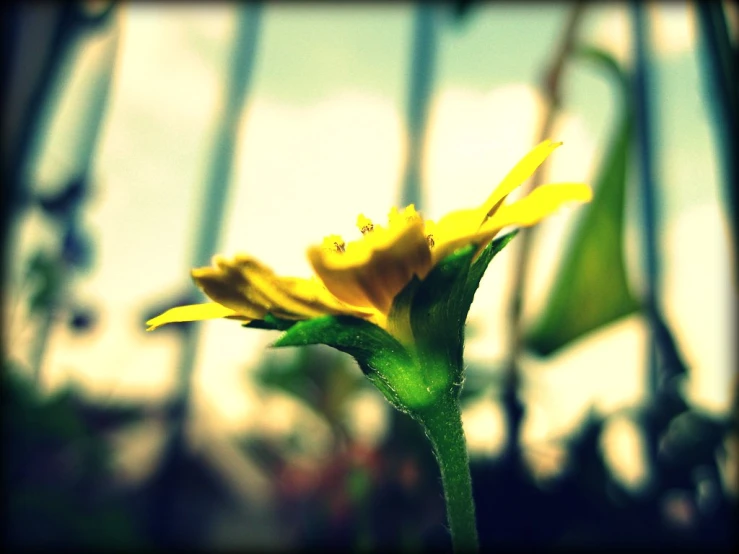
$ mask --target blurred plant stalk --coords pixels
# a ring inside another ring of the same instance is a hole
[[[525,286],[528,273],[530,253],[536,226],[522,228],[514,252],[513,290],[508,310],[508,324],[509,334],[508,357],[504,365],[503,390],[503,400],[508,420],[508,430],[504,452],[506,456],[516,455],[520,426],[523,416],[523,408],[517,396],[519,377],[518,361],[523,349],[523,335],[524,331],[521,320]],[[562,36],[551,61],[543,76],[542,89],[545,100],[544,112],[538,134],[538,143],[549,138],[562,106],[561,81],[564,70],[574,50],[576,36],[585,8],[585,1],[579,0],[573,3],[567,18]],[[527,195],[541,184],[546,174],[545,167],[548,162],[544,163],[532,177],[527,187],[522,185],[523,195]]]
[[[642,253],[645,265],[645,278],[642,296],[643,307],[648,323],[647,393],[652,400],[659,387],[657,352],[657,331],[661,318],[658,304],[660,295],[660,262],[658,253],[657,236],[659,224],[659,215],[656,194],[656,186],[654,118],[655,114],[652,103],[655,93],[654,75],[649,28],[647,17],[647,7],[643,2],[633,1],[630,6],[632,19],[635,50],[633,75],[635,118],[635,146],[637,150],[636,160],[639,176],[639,185],[642,210]]]

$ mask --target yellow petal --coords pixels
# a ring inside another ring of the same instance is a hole
[[[536,170],[557,147],[563,143],[544,140],[519,161],[494,190],[485,202],[478,207],[454,211],[441,218],[435,226],[433,239],[436,245],[447,251],[443,245],[450,243],[458,244],[461,237],[472,236],[476,234],[487,219],[498,210],[507,196],[533,174]]]
[[[267,300],[269,312],[278,317],[289,319],[305,319],[327,315],[354,315],[359,317],[371,314],[372,310],[363,310],[348,306],[337,299],[316,279],[305,279],[292,277],[286,278],[279,278],[274,276],[267,278],[255,273],[250,273],[248,267],[243,267],[251,284],[261,292]]]
[[[580,183],[560,183],[540,186],[525,197],[508,205],[501,206],[494,215],[483,227],[487,229],[495,229],[499,230],[509,225],[530,226],[535,224],[545,217],[556,211],[563,205],[570,202],[589,202],[592,198],[592,190],[588,185]]]
[[[187,305],[170,309],[156,317],[146,321],[147,331],[151,331],[165,324],[179,322],[187,322],[229,317],[247,320],[230,309],[218,303],[205,303],[201,304]]]
[[[438,244],[432,249],[433,259],[433,264],[435,265],[445,258],[461,248],[470,244],[475,244],[479,245],[478,251],[481,251],[494,237],[499,230],[491,230],[487,229],[477,231],[469,234],[456,237],[454,239]]]
[[[538,145],[522,158],[498,185],[482,206],[486,216],[492,216],[495,211],[499,208],[503,200],[514,190],[530,177],[549,156],[555,149],[563,144],[562,142],[553,142],[550,140],[545,140]]]
[[[505,226],[530,226],[535,224],[558,209],[563,205],[570,202],[589,202],[592,198],[592,191],[589,186],[581,183],[560,183],[540,186],[527,196],[509,205],[503,205],[496,212],[485,224],[476,231],[463,235],[458,235],[449,240],[437,244],[432,251],[435,264],[458,249],[469,244],[478,244],[476,257],[485,247]]]
[[[378,227],[359,241],[348,244],[345,253],[328,252],[318,247],[309,248],[308,257],[315,271],[330,292],[339,299],[355,306],[371,307],[386,315],[394,298],[411,279],[414,274],[424,278],[431,266],[431,255],[424,231],[423,222],[419,216],[405,221],[404,225],[378,231]]]
[[[473,208],[454,211],[449,213],[441,218],[437,223],[427,222],[427,228],[433,228],[434,241],[437,246],[444,243],[455,240],[457,237],[468,236],[477,232],[484,220],[484,212],[479,208]]]
[[[193,270],[194,279],[207,295],[217,301],[252,319],[263,319],[267,313],[286,319],[301,320],[328,314],[347,314],[361,317],[367,315],[367,310],[356,309],[345,305],[331,295],[319,281],[288,277],[277,277],[271,269],[254,258],[243,255],[238,255],[232,259],[214,257],[215,267]]]
[[[211,299],[251,319],[263,319],[267,312],[267,302],[263,295],[251,286],[240,271],[230,267],[225,259],[217,256],[213,258],[215,267],[196,268],[191,271],[191,275],[198,286]]]

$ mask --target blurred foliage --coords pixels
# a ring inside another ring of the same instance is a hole
[[[289,395],[310,409],[327,423],[333,434],[329,453],[311,461],[306,460],[299,446],[293,441],[285,441],[271,434],[249,434],[242,441],[245,451],[257,461],[275,483],[280,526],[289,534],[291,544],[305,548],[324,547],[373,550],[401,545],[414,548],[449,546],[449,539],[439,522],[443,521],[444,505],[438,484],[438,468],[421,429],[413,420],[395,410],[389,410],[391,429],[377,445],[358,443],[345,423],[350,403],[356,393],[369,386],[357,366],[345,355],[323,346],[310,346],[299,349],[290,361],[281,363],[267,356],[256,372],[257,383],[267,391]]]
[[[608,149],[604,155],[598,175],[594,180],[594,197],[592,202],[582,208],[581,218],[559,269],[543,312],[525,335],[526,346],[540,355],[547,355],[588,333],[636,311],[640,307],[629,288],[624,259],[624,207],[634,113],[630,98],[629,77],[618,65],[614,58],[606,52],[592,48],[581,48],[577,53],[579,57],[591,60],[604,67],[616,78],[621,96],[621,113]]]
[[[83,229],[74,214],[80,210],[88,190],[87,178],[73,178],[59,192],[46,195],[37,195],[36,201],[46,215],[60,227],[61,239],[58,252],[50,252],[49,248],[39,247],[28,260],[25,279],[30,288],[29,307],[32,315],[47,314],[54,310],[63,285],[65,275],[68,270],[79,271],[91,270],[93,261],[93,241]],[[91,309],[85,310],[91,315]],[[90,316],[87,321],[93,321]]]
[[[318,345],[296,349],[295,358],[291,363],[279,363],[272,357],[266,356],[254,375],[255,382],[268,391],[279,392],[290,395],[324,418],[339,435],[344,436],[348,434],[345,423],[347,411],[351,401],[356,393],[367,388],[367,383],[346,356],[326,346]]]
[[[44,548],[107,549],[111,547],[125,550],[156,546],[161,547],[204,545],[210,538],[214,524],[224,513],[244,511],[243,502],[226,486],[226,482],[206,456],[188,447],[175,458],[160,457],[153,470],[137,482],[120,482],[113,463],[112,439],[121,432],[142,430],[163,417],[169,422],[174,414],[168,405],[158,407],[139,403],[98,403],[89,401],[73,387],[69,386],[50,395],[41,394],[32,381],[22,376],[24,369],[7,362],[2,370],[3,441],[4,541],[13,549]],[[177,510],[161,513],[161,495],[167,495],[174,490]],[[253,514],[259,507],[248,507]]]
[[[177,532],[177,544],[207,545],[215,518],[238,508],[207,459],[188,449],[175,464],[158,465],[153,474],[133,489],[114,484],[107,436],[115,430],[147,422],[149,412],[136,405],[92,405],[70,388],[43,399],[29,381],[17,377],[18,369],[6,368],[3,376],[4,484],[7,495],[6,534],[9,544],[18,546],[127,547],[170,544],[168,538],[157,534],[161,515],[156,512],[156,497],[163,490],[177,490],[178,509],[169,514],[168,528]],[[721,484],[715,459],[731,429],[729,421],[697,410],[676,408],[662,412],[659,455],[649,472],[654,484],[641,492],[625,489],[613,476],[600,446],[607,419],[592,412],[575,432],[559,442],[568,454],[562,472],[543,481],[534,479],[529,467],[507,457],[473,459],[472,470],[482,546],[578,547],[603,545],[674,546],[709,545],[717,547],[730,545],[732,500]],[[257,370],[262,388],[298,399],[327,422],[335,438],[327,453],[306,459],[297,444],[268,433],[251,432],[240,440],[245,451],[271,479],[277,503],[277,526],[286,544],[302,549],[325,547],[374,550],[401,546],[415,550],[449,548],[437,467],[420,429],[410,418],[392,409],[385,434],[377,444],[358,443],[343,423],[352,398],[366,383],[358,369],[343,356],[327,348],[310,347],[284,363],[272,358]],[[649,411],[636,410],[637,422]],[[249,528],[255,519],[245,519],[240,524]]]
[[[730,419],[716,417],[689,407],[679,385],[688,372],[674,343],[672,352],[661,363],[672,368],[653,403],[629,411],[635,424],[653,430],[644,434],[657,440],[657,457],[650,458],[648,444],[643,454],[651,484],[642,489],[630,490],[614,477],[602,451],[603,432],[612,417],[591,412],[574,432],[558,441],[567,458],[559,473],[544,480],[535,479],[530,467],[515,456],[474,459],[471,466],[482,547],[579,547],[612,545],[650,547],[711,545],[725,548],[731,541],[731,512],[737,506],[719,479],[718,459],[731,430]],[[281,440],[271,434],[252,434],[241,440],[246,450],[277,484],[279,526],[288,534],[290,544],[307,548],[320,547],[376,549],[391,546],[449,549],[436,465],[425,444],[426,439],[408,416],[389,409],[389,426],[380,442],[374,445],[357,443],[342,422],[354,394],[365,384],[358,370],[341,355],[323,347],[307,347],[283,365],[268,356],[257,372],[258,380],[266,390],[290,395],[325,420],[335,436],[329,453],[307,462],[296,442]],[[468,399],[479,398],[491,388],[480,382]]]
[[[61,270],[57,258],[39,249],[29,260],[26,275],[26,279],[31,289],[28,302],[31,313],[38,313],[46,311],[51,304],[57,293],[60,283],[60,274]]]
[[[28,259],[25,277],[31,290],[28,301],[31,314],[43,314],[53,308],[61,289],[65,272],[67,269],[82,271],[91,269],[93,259],[91,238],[82,230],[77,222],[71,219],[64,227],[59,252],[52,253],[41,247]],[[82,193],[67,194],[71,188],[77,189],[74,180],[59,194],[52,197],[38,199],[49,217],[66,219],[70,211],[79,209],[77,205],[83,198]]]
[[[726,418],[717,417],[697,409],[691,409],[683,412],[671,419],[663,436],[660,446],[661,452],[673,465],[692,468],[707,464],[712,464],[717,450],[723,450],[723,443],[726,436],[731,429],[730,421]]]
[[[716,460],[731,429],[728,418],[715,417],[688,407],[678,388],[665,387],[674,392],[660,396],[653,403],[630,411],[634,424],[655,426],[659,455],[653,459],[643,452],[651,485],[641,489],[628,489],[614,476],[602,450],[604,428],[618,413],[606,417],[592,411],[570,435],[557,441],[567,456],[558,473],[545,479],[535,478],[530,466],[514,456],[473,459],[471,467],[482,547],[549,547],[630,546],[667,547],[707,545],[726,548],[731,540],[731,512],[736,507],[731,495],[721,484]],[[327,454],[307,458],[297,443],[271,434],[252,433],[242,439],[242,446],[276,484],[278,524],[292,545],[302,548],[363,548],[371,550],[404,545],[409,548],[442,550],[451,546],[444,525],[444,511],[437,468],[422,432],[407,415],[389,409],[389,425],[378,444],[359,444],[337,418],[364,382],[357,367],[341,362],[348,359],[321,347],[309,347],[282,366],[274,359],[258,368],[259,383],[269,391],[292,396],[325,420],[335,437]]]
[[[28,288],[28,294],[27,301],[30,314],[34,316],[53,317],[57,310],[56,303],[63,284],[63,274],[65,265],[77,266],[90,263],[89,252],[67,252],[68,258],[66,262],[60,258],[60,254],[51,254],[46,249],[40,248],[28,259],[23,286]],[[85,333],[93,330],[98,321],[98,310],[92,305],[79,303],[71,293],[65,300],[65,307],[70,312],[64,315],[68,328],[75,333]],[[86,259],[72,259],[71,256],[84,256]],[[76,248],[75,245],[68,248]]]
[[[109,448],[101,433],[141,418],[141,414],[132,407],[115,407],[97,408],[89,404],[71,387],[47,397],[41,396],[31,382],[19,376],[19,370],[5,363],[2,374],[3,434],[3,487],[6,505],[4,538],[10,547],[51,547],[105,548],[113,544],[123,548],[142,546],[144,542],[132,515],[116,491],[111,479],[111,461]]]

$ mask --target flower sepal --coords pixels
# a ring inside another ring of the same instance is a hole
[[[464,380],[463,367],[464,327],[471,304],[481,279],[491,259],[507,245],[517,232],[515,231],[488,243],[482,251],[479,244],[470,244],[441,260],[423,280],[414,278],[396,297],[388,317],[387,328],[404,343],[412,344],[420,363],[425,368],[424,375],[429,387],[434,391],[450,388],[460,389]]]

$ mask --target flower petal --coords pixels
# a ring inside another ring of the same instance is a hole
[[[406,221],[401,225],[393,225],[388,229],[376,229],[363,238],[348,245],[344,253],[331,252],[316,246],[308,250],[309,260],[317,274],[331,293],[341,300],[355,306],[371,307],[386,315],[394,298],[412,278],[414,274],[422,278],[427,274],[431,266],[431,255],[424,231],[424,226],[420,216]]]
[[[434,226],[433,238],[436,245],[446,252],[452,247],[444,244],[460,244],[459,238],[475,235],[488,218],[495,214],[509,194],[529,178],[554,150],[563,143],[544,140],[519,161],[493,191],[486,201],[478,207],[454,211],[441,218]]]
[[[193,270],[193,278],[208,296],[219,302],[252,319],[263,319],[268,312],[280,318],[299,320],[330,314],[336,315],[343,314],[355,315],[360,317],[368,315],[368,311],[347,306],[331,295],[319,281],[306,279],[277,277],[271,269],[254,258],[243,255],[238,255],[231,260],[219,256],[214,258],[215,267]]]
[[[505,227],[510,225],[525,226],[530,226],[535,224],[558,209],[564,204],[575,201],[580,202],[589,202],[592,198],[592,191],[589,186],[581,183],[559,183],[539,186],[527,196],[508,205],[500,206],[492,217],[486,221],[484,225],[474,232],[463,235],[459,235],[450,240],[437,244],[433,250],[434,264],[467,244],[478,244],[478,250],[475,256]]]
[[[236,312],[244,315],[250,319],[263,319],[267,312],[267,303],[264,297],[255,289],[249,286],[249,283],[241,272],[231,267],[224,258],[217,256],[213,258],[214,267],[195,268],[190,272],[198,287],[211,299],[230,308]]]
[[[563,144],[562,142],[554,142],[550,140],[544,140],[534,148],[520,160],[499,184],[482,206],[487,217],[491,217],[508,195],[530,177],[549,156],[555,149]]]
[[[437,243],[432,250],[433,260],[433,266],[437,264],[443,259],[450,255],[460,248],[472,244],[478,244],[480,251],[493,239],[499,230],[495,229],[484,228],[465,234],[458,235],[452,239]]]
[[[147,331],[151,331],[165,324],[179,322],[187,322],[230,317],[228,318],[248,320],[229,308],[215,302],[180,306],[168,310],[158,316],[147,321]]]
[[[539,186],[527,196],[507,205],[501,206],[494,215],[486,223],[482,228],[499,230],[509,225],[530,226],[535,224],[545,217],[559,209],[564,204],[575,201],[580,202],[589,202],[592,198],[592,190],[588,185],[581,183],[559,183]]]

